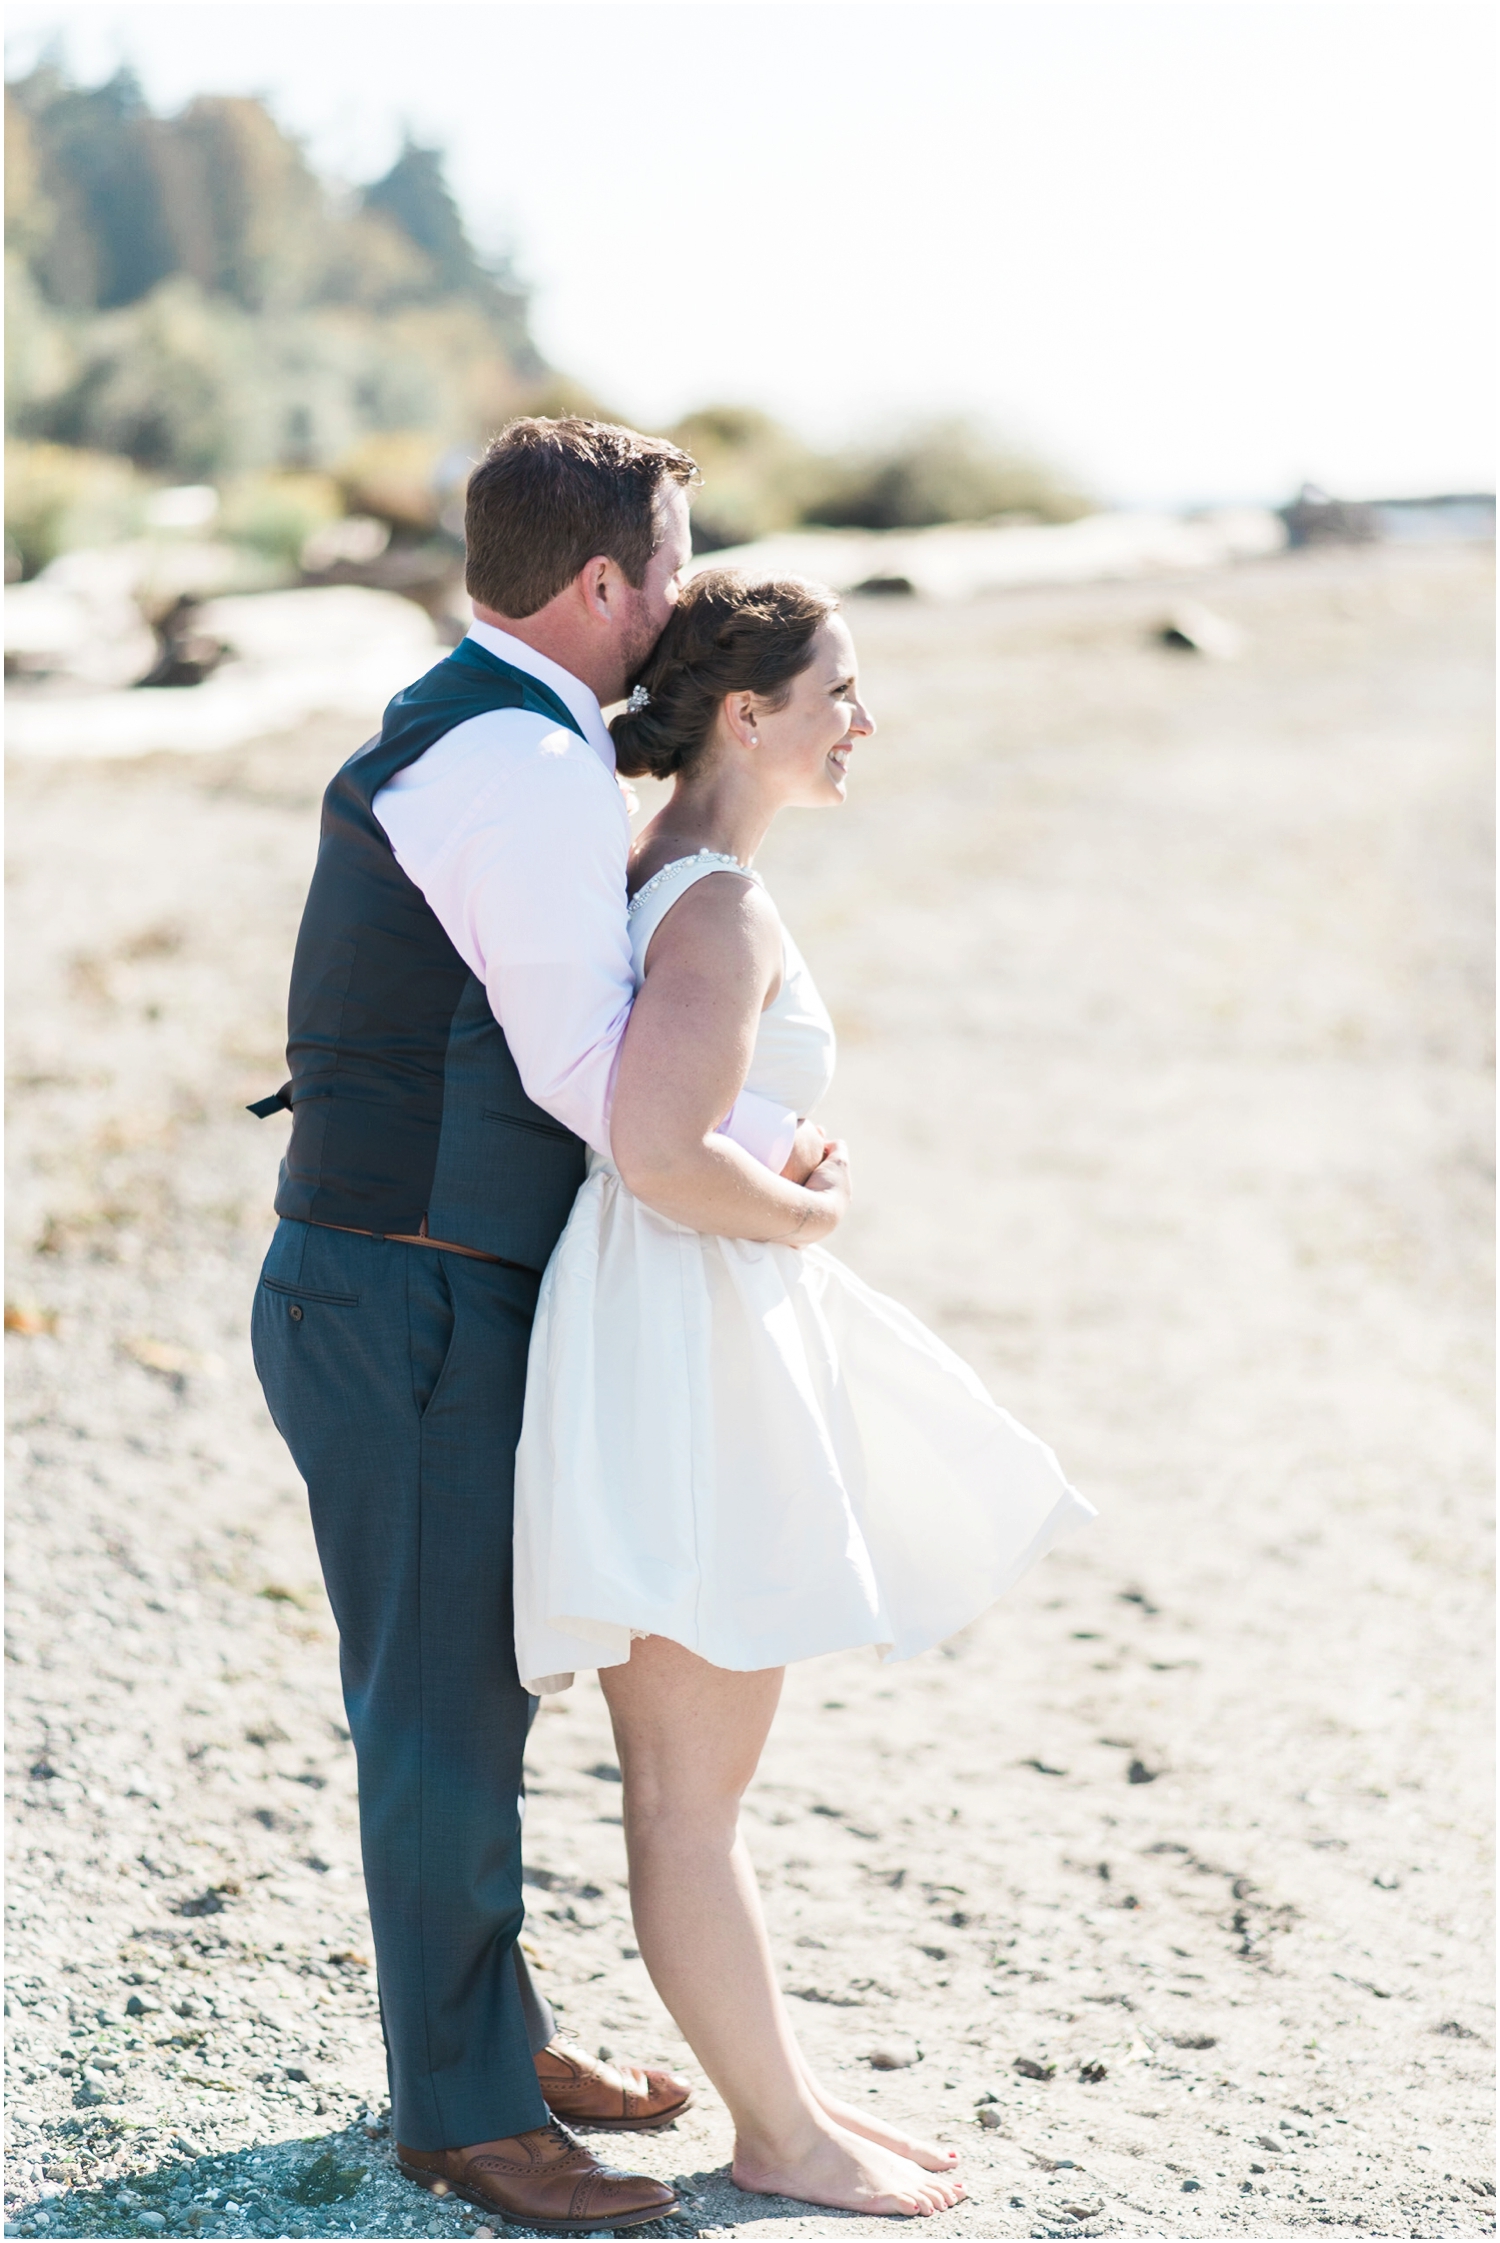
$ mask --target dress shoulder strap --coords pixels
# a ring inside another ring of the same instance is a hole
[[[631,897],[627,906],[627,919],[637,980],[642,976],[646,951],[657,926],[683,894],[700,879],[717,872],[733,871],[762,885],[760,875],[730,855],[706,850],[673,861],[659,870]]]

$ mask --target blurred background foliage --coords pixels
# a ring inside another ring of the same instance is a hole
[[[444,178],[441,152],[409,142],[382,179],[343,190],[313,175],[298,144],[257,99],[202,96],[172,117],[152,114],[128,68],[93,89],[74,85],[49,63],[7,86],[7,574],[32,576],[60,551],[139,535],[160,487],[212,483],[220,494],[218,533],[293,566],[310,538],[345,513],[385,522],[398,541],[457,540],[464,475],[489,434],[517,411],[617,413],[547,366],[529,333],[527,296],[507,262],[478,255]],[[889,529],[1010,514],[1055,521],[1084,512],[1083,501],[1038,463],[1005,454],[967,424],[932,424],[838,458],[821,455],[761,411],[715,404],[691,413],[668,432],[697,456],[705,479],[695,507],[695,543],[714,550],[806,522]]]
[[[857,452],[832,464],[828,480],[807,518],[833,526],[878,530],[904,529],[955,521],[1010,517],[1041,521],[1066,521],[1088,512],[1088,502],[1039,461],[997,450],[971,422],[948,418],[920,426],[886,446]]]

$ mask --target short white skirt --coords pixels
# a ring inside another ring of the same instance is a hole
[[[633,1636],[662,1634],[722,1668],[747,1672],[867,1644],[898,1660],[939,1645],[978,1617],[1093,1508],[1070,1488],[1052,1451],[993,1402],[973,1370],[899,1304],[869,1288],[828,1252],[705,1236],[652,1212],[597,1155],[543,1280],[533,1333],[515,1492],[515,1614],[518,1672],[534,1693],[566,1689],[577,1670],[625,1663]]]

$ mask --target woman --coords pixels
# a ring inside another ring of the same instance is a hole
[[[768,1734],[786,1662],[869,1643],[899,1658],[936,1645],[978,1616],[1068,1527],[1091,1515],[1047,1449],[999,1410],[967,1367],[898,1305],[872,1292],[821,1248],[849,1204],[847,1153],[804,1118],[780,1188],[783,1220],[747,1237],[742,1195],[753,1164],[715,1127],[745,1086],[810,1118],[832,1079],[834,1032],[812,979],[750,863],[781,808],[834,808],[846,798],[850,757],[875,728],[858,695],[852,639],[831,594],[795,578],[760,584],[717,570],[691,582],[613,732],[621,772],[673,778],[674,791],[632,854],[630,918],[638,996],[621,1060],[612,1118],[613,1164],[596,1158],[545,1277],[532,1343],[516,1491],[516,1631],[519,1672],[534,1691],[566,1688],[578,1667],[597,1667],[618,1742],[635,1932],[655,1986],[735,2120],[734,2178],[739,2187],[862,2212],[927,2215],[959,2200],[955,2152],[909,2139],[830,2097],[807,2069],[779,1995],[737,1810]]]

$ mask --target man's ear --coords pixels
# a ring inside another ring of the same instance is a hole
[[[597,555],[590,558],[574,581],[583,605],[593,620],[608,625],[617,621],[621,610],[623,592],[627,589],[624,573],[613,559],[604,555]]]

